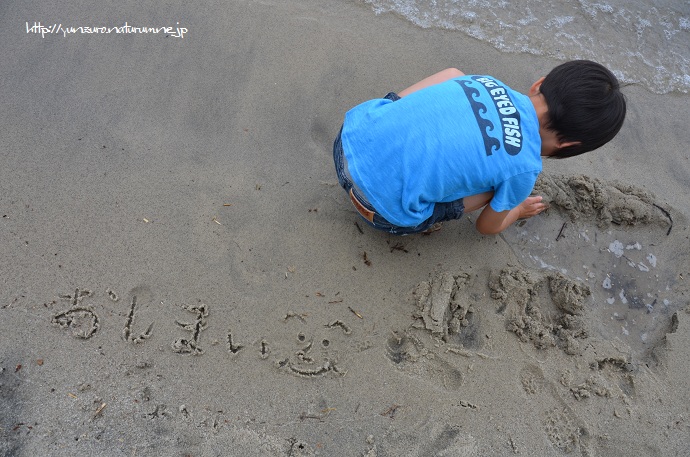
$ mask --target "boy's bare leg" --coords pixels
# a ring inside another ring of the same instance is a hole
[[[426,87],[430,86],[464,75],[464,73],[455,68],[448,68],[426,78],[399,92],[398,96],[403,97]]]
[[[493,196],[493,192],[485,192],[485,193],[464,197],[463,199],[464,213],[475,211],[482,208],[488,204]]]
[[[465,213],[474,211],[483,207],[487,205],[493,196],[493,192],[486,192],[486,193],[465,197],[463,199],[463,204]],[[429,234],[436,231],[441,230],[442,226],[442,222],[437,222],[427,229],[420,233],[425,234]]]

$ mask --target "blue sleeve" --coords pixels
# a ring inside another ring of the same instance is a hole
[[[513,209],[525,200],[531,193],[539,173],[537,170],[533,172],[527,172],[516,175],[502,182],[495,188],[493,197],[490,203],[491,208],[496,212],[500,212]]]

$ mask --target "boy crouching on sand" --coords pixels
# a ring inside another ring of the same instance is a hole
[[[483,209],[475,224],[481,234],[498,234],[518,219],[531,217],[547,209],[542,197],[530,195],[542,166],[542,156],[557,158],[570,157],[596,149],[611,140],[622,127],[626,111],[626,103],[615,76],[603,66],[590,61],[571,61],[558,66],[532,85],[527,95],[516,92],[500,81],[490,76],[469,76],[454,68],[444,70],[417,83],[399,93],[362,103],[347,112],[342,128],[334,144],[334,159],[339,182],[348,193],[356,209],[370,226],[395,234],[404,235],[433,229],[435,224],[461,217],[463,213]]]

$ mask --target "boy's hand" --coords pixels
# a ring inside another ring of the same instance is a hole
[[[529,218],[538,214],[549,208],[548,203],[542,202],[543,196],[532,196],[534,197],[529,197],[518,206],[520,210],[518,219],[522,219]]]
[[[542,196],[529,197],[519,205],[513,209],[500,212],[497,212],[492,209],[490,204],[486,205],[477,219],[476,226],[479,232],[483,234],[498,234],[519,219],[529,218],[542,212],[549,207],[548,203],[542,202]]]

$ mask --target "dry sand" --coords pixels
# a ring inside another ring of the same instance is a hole
[[[450,65],[469,73],[489,73],[522,90],[558,62],[526,55],[504,54],[457,33],[419,29],[392,15],[375,16],[362,2],[301,0],[285,2],[235,1],[145,5],[133,1],[104,4],[74,0],[58,7],[47,2],[5,2],[0,9],[0,90],[2,94],[0,190],[2,266],[0,300],[0,456],[506,456],[684,456],[690,454],[690,356],[688,188],[690,173],[687,95],[654,95],[637,86],[625,87],[630,113],[620,136],[600,151],[567,161],[546,161],[540,192],[554,204],[548,212],[498,236],[480,236],[466,217],[429,236],[394,237],[365,228],[336,182],[330,145],[346,110],[357,103],[401,88]],[[26,21],[78,25],[123,23],[187,27],[186,38],[132,35],[42,36],[25,32]]]

